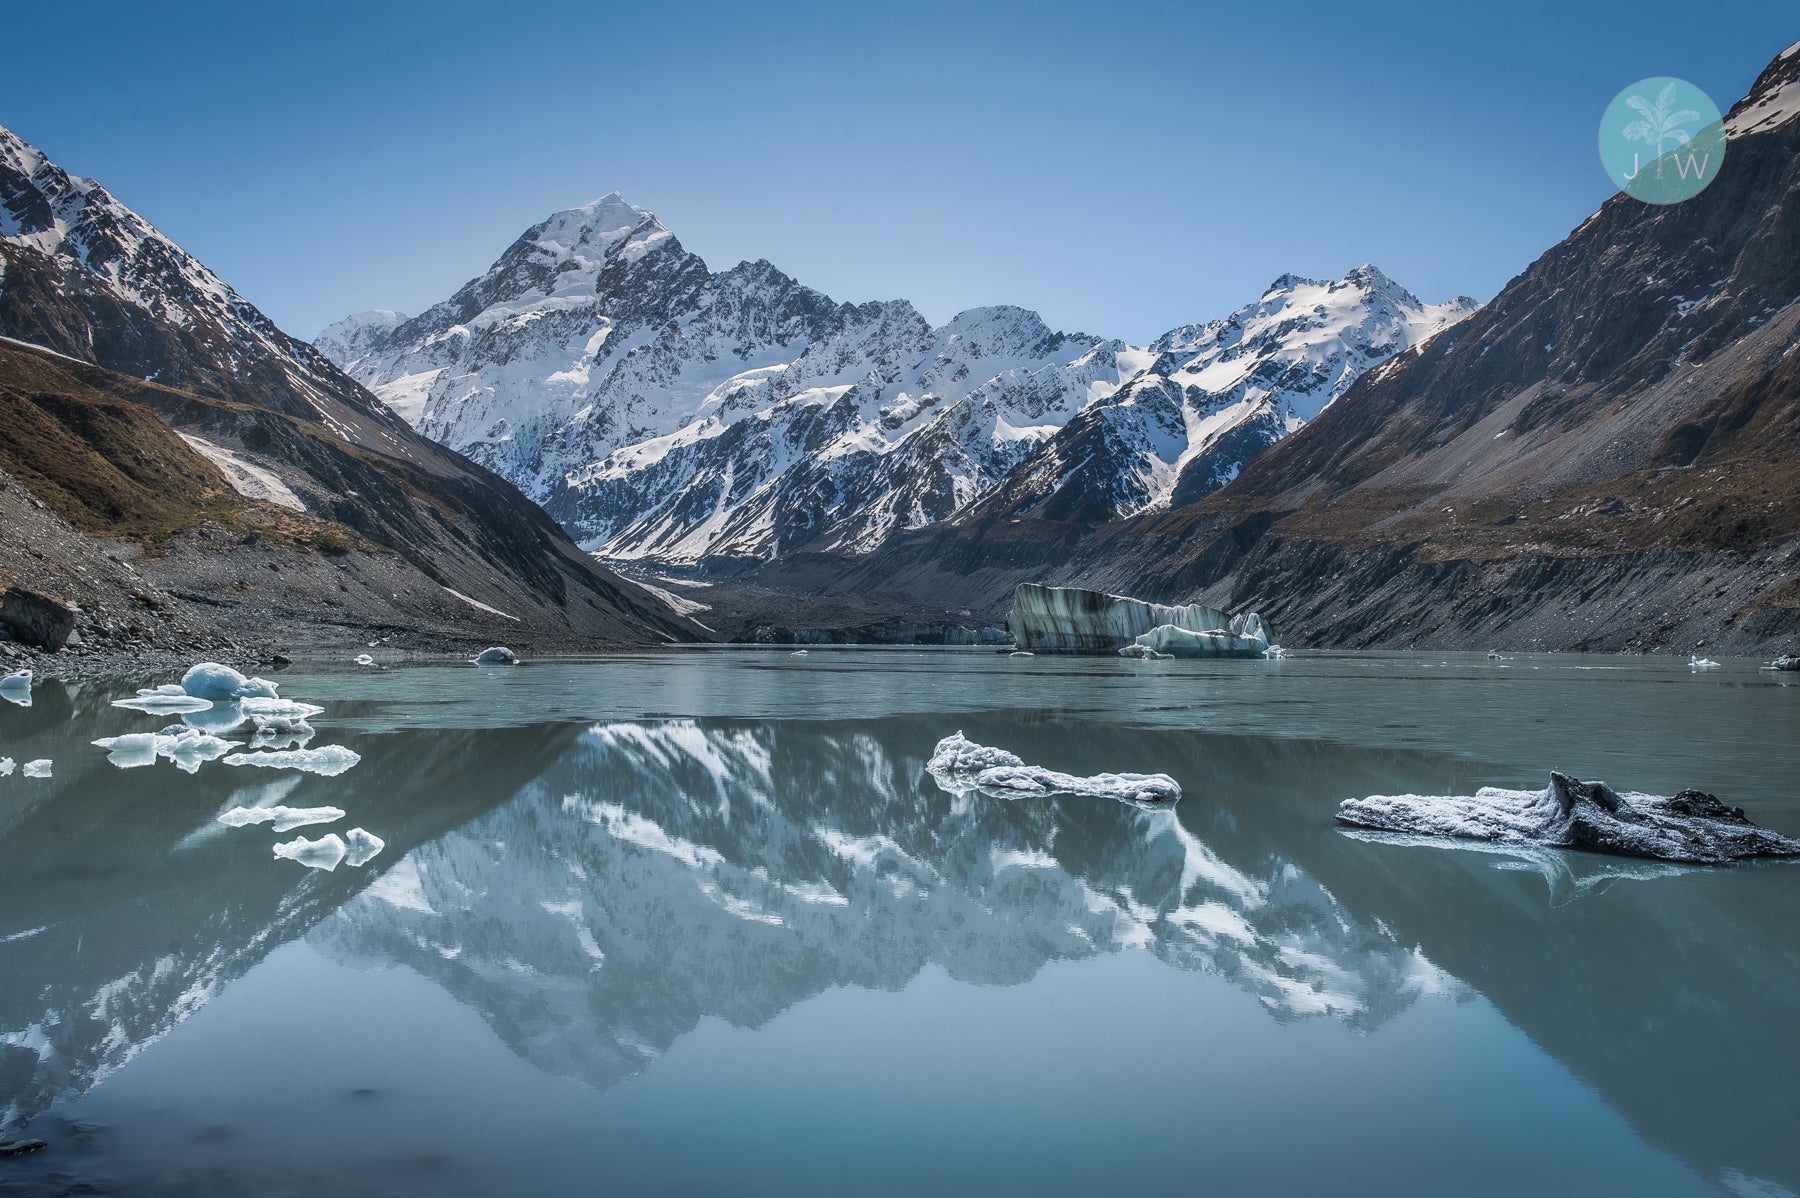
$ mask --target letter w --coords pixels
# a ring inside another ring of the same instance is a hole
[[[1688,154],[1684,161],[1681,155],[1674,155],[1678,171],[1679,177],[1685,180],[1689,177],[1690,168],[1693,172],[1693,178],[1702,179],[1710,162],[1710,152],[1701,158],[1696,166],[1694,154]]]

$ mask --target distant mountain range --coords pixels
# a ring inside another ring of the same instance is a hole
[[[326,328],[316,345],[426,434],[509,477],[600,556],[682,566],[810,553],[866,554],[901,532],[953,520],[977,506],[1102,521],[1188,502],[1227,483],[1254,454],[1319,414],[1367,368],[1423,341],[1475,309],[1471,300],[1428,306],[1370,265],[1329,283],[1283,275],[1259,299],[1222,320],[1174,329],[1147,347],[1049,329],[1037,314],[1014,306],[970,309],[935,329],[906,301],[840,304],[758,260],[715,274],[647,210],[614,195],[553,216],[525,232],[484,275],[417,317],[374,310]]]
[[[660,600],[601,569],[507,482],[419,435],[311,346],[287,337],[249,302],[92,180],[71,176],[13,133],[0,127],[0,406],[9,418],[0,463],[46,510],[32,545],[18,541],[19,519],[0,527],[0,583],[51,593],[86,612],[83,640],[149,644],[219,637],[203,629],[235,629],[242,639],[288,639],[302,625],[357,641],[377,630],[419,637],[645,641],[704,635]],[[86,544],[95,535],[132,543],[132,562]],[[97,572],[94,557],[115,563]]]

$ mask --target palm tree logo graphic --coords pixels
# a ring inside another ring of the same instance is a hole
[[[1621,134],[1628,140],[1656,145],[1656,177],[1664,178],[1664,146],[1671,141],[1678,147],[1688,144],[1694,135],[1682,127],[1701,120],[1701,114],[1695,110],[1674,108],[1677,84],[1671,80],[1661,89],[1653,103],[1641,94],[1629,96],[1624,102],[1641,118],[1625,124]],[[1625,179],[1634,180],[1642,169],[1634,154],[1634,168]]]

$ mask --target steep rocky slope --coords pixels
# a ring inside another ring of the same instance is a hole
[[[1370,371],[1313,422],[1248,465],[1232,485],[1196,503],[1105,525],[1003,513],[913,535],[863,562],[809,560],[763,576],[769,586],[827,591],[896,590],[993,618],[1018,580],[1096,585],[1164,601],[1201,600],[1230,610],[1257,609],[1282,623],[1291,645],[1709,649],[1766,653],[1800,636],[1800,143],[1800,45],[1775,60],[1728,119],[1729,151],[1717,182],[1693,199],[1659,209],[1619,195],[1531,266],[1469,320]]]
[[[351,634],[362,624],[410,628],[423,635],[485,637],[504,631],[525,641],[658,641],[704,634],[652,596],[593,565],[543,513],[503,480],[422,437],[311,347],[287,338],[250,304],[93,181],[71,177],[8,131],[0,128],[0,336],[0,389],[13,423],[6,468],[77,529],[155,543],[157,571],[169,584],[220,600],[219,619],[253,629],[263,625],[272,602],[303,624],[310,617]],[[260,561],[240,546],[217,553],[251,534],[280,560]],[[360,588],[336,575],[366,566]],[[220,595],[256,594],[255,605]]]

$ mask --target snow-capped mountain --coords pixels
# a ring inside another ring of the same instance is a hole
[[[1311,417],[1369,366],[1420,341],[1473,309],[1471,301],[1427,306],[1370,266],[1330,284],[1283,276],[1260,301],[1221,321],[1174,330],[1149,347],[1050,330],[1035,313],[1007,306],[969,310],[934,329],[905,301],[839,304],[759,260],[715,274],[647,211],[613,195],[551,217],[518,239],[485,274],[418,317],[366,312],[325,329],[316,344],[420,430],[508,476],[602,556],[689,563],[713,556],[768,558],[800,550],[862,553],[899,531],[941,522],[1000,492],[1015,506],[1053,501],[1075,489],[1107,497],[1077,508],[1076,518],[1106,519],[1203,493],[1231,477],[1242,460]]]

